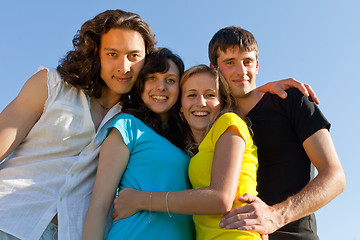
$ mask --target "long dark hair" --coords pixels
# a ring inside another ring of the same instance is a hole
[[[180,77],[181,77],[184,71],[184,64],[180,57],[172,53],[169,49],[163,48],[156,48],[146,57],[146,61],[144,66],[140,72],[137,80],[133,88],[130,92],[128,101],[123,104],[122,112],[132,114],[165,138],[181,149],[184,149],[184,134],[181,120],[179,115],[180,105],[180,99],[178,99],[174,106],[168,111],[168,121],[164,129],[159,115],[153,112],[146,106],[141,97],[144,90],[145,82],[149,74],[158,73],[164,73],[168,71],[170,67],[169,60],[175,63],[179,71]]]
[[[64,58],[60,60],[57,70],[65,81],[77,88],[84,90],[87,95],[97,98],[101,97],[102,89],[105,84],[100,75],[100,58],[98,53],[100,44],[101,36],[113,28],[119,28],[133,30],[139,32],[144,39],[146,52],[147,54],[152,51],[155,44],[155,37],[147,23],[145,23],[136,13],[121,11],[123,10],[108,10],[97,15],[97,16],[83,24],[80,30],[74,37],[73,42],[74,49],[68,52]]]

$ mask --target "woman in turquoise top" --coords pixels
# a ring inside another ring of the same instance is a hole
[[[121,189],[128,188],[151,191],[176,191],[190,189],[187,173],[189,158],[182,150],[184,141],[184,134],[180,125],[179,114],[173,114],[179,111],[178,97],[179,93],[179,79],[184,70],[184,65],[180,58],[176,56],[166,49],[155,49],[149,56],[130,95],[130,99],[124,104],[123,113],[118,116],[109,128],[109,132],[101,148],[98,168],[92,196],[83,231],[83,239],[102,239],[104,235],[105,223],[117,187]],[[148,195],[149,211],[140,211],[129,218],[113,222],[106,239],[194,239],[194,227],[191,215],[175,214],[171,220],[166,213],[151,212],[152,197]]]

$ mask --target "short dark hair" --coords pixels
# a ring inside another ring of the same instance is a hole
[[[211,64],[215,67],[217,67],[217,60],[219,56],[218,50],[225,52],[228,48],[238,46],[241,50],[252,51],[256,51],[256,59],[258,56],[258,46],[256,41],[252,33],[240,27],[236,26],[231,26],[229,27],[223,28],[218,31],[209,42],[208,51],[209,59]]]

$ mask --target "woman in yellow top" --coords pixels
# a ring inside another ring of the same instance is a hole
[[[181,114],[189,130],[187,145],[187,150],[193,155],[189,167],[189,178],[194,189],[174,192],[159,192],[139,191],[127,188],[119,193],[118,203],[121,207],[120,218],[126,218],[141,210],[155,211],[168,212],[170,218],[172,213],[193,214],[196,230],[196,239],[261,239],[260,233],[220,228],[219,224],[222,216],[229,211],[245,203],[241,203],[237,199],[246,192],[256,196],[256,173],[258,164],[256,148],[245,123],[237,114],[231,113],[233,101],[230,95],[227,83],[217,71],[204,65],[198,65],[186,71],[180,81],[181,91]]]

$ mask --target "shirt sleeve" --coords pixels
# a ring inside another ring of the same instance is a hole
[[[231,126],[235,126],[238,130],[239,135],[243,138],[246,144],[248,144],[248,136],[250,136],[248,128],[246,124],[237,114],[233,113],[225,113],[217,119],[212,128],[212,142],[216,144],[217,141],[226,130]]]
[[[123,113],[116,118],[108,128],[108,131],[106,135],[106,137],[113,128],[117,129],[120,133],[122,137],[124,142],[127,146],[128,147],[130,152],[131,152],[134,146],[135,142],[137,126],[135,117],[129,114]]]
[[[287,110],[290,114],[291,121],[294,127],[301,142],[303,142],[309,137],[320,129],[325,128],[329,130],[331,125],[311,98],[304,96],[301,92],[296,89],[291,89],[288,93],[289,102]]]

